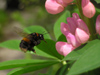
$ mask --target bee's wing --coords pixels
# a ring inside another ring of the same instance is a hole
[[[24,31],[23,29],[16,27],[14,27],[15,30],[14,31],[18,34],[23,37],[27,37],[29,34],[25,32]]]

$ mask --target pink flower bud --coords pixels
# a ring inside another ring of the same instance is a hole
[[[80,19],[78,14],[77,13],[73,13],[72,16],[74,20],[76,20]]]
[[[72,45],[65,42],[57,42],[56,45],[56,49],[58,53],[65,56],[71,52],[73,49],[74,51],[74,47]]]
[[[98,15],[96,21],[96,31],[100,36],[100,15]]]
[[[78,41],[78,42],[82,43],[86,43],[88,40],[90,35],[88,34],[87,33],[87,32],[79,28],[77,28],[75,34],[75,36]]]
[[[94,5],[89,1],[91,0],[82,0],[82,8],[84,16],[89,17],[87,18],[92,18],[95,14],[96,11]]]
[[[64,6],[63,6],[57,2],[55,1],[57,0],[46,0],[45,5],[45,7],[48,13],[55,14],[62,12],[64,10]]]

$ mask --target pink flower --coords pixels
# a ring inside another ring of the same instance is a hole
[[[61,23],[61,32],[66,36],[67,42],[68,43],[64,42],[57,42],[56,44],[56,48],[59,54],[64,55],[65,56],[73,50],[78,47],[82,44],[87,42],[89,38],[90,34],[87,26],[83,21],[84,20],[80,19],[77,13],[73,13],[72,16],[74,17],[68,17],[67,19],[67,23],[69,24],[63,23]]]
[[[46,0],[45,5],[45,7],[48,13],[55,14],[57,14],[63,11],[64,9],[64,7],[66,7],[68,3],[72,2],[74,0]]]
[[[100,15],[98,15],[96,21],[96,31],[100,36]]]
[[[95,14],[96,11],[94,5],[89,1],[91,0],[82,0],[82,8],[84,16],[89,17],[87,18],[92,18]]]

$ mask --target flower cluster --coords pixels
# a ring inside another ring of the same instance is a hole
[[[83,20],[81,19],[80,18],[78,14],[77,13],[73,13],[72,16],[73,17],[68,17],[67,20],[67,24],[65,23],[61,23],[61,32],[65,35],[67,42],[64,42],[60,41],[56,43],[56,50],[57,50],[59,54],[66,56],[68,54],[76,48],[80,46],[80,45],[85,43],[89,40],[90,36],[91,35],[87,26]],[[48,12],[52,14],[57,14],[63,11],[65,7],[66,7],[71,4],[76,4],[71,2],[73,2],[73,0],[46,0],[45,7]],[[82,14],[88,18],[88,19],[93,17],[94,16],[96,11],[94,6],[91,2],[90,0],[81,0],[81,8],[82,12],[79,12]],[[99,15],[96,20],[96,31],[100,36],[100,15]],[[92,26],[90,30],[93,29]],[[96,32],[92,33],[95,34],[95,33]],[[90,26],[92,25],[87,25]]]
[[[68,4],[69,5],[73,0],[46,0],[45,5],[45,7],[48,13],[55,14],[57,14],[63,11],[65,6],[66,8]]]
[[[59,54],[60,52],[60,54],[65,56],[73,50],[78,47],[82,44],[87,42],[89,38],[90,34],[87,26],[83,21],[84,20],[80,19],[77,13],[73,13],[72,16],[73,17],[68,17],[67,20],[68,24],[65,23],[61,23],[61,31],[65,36],[67,40],[67,42],[57,42],[56,44],[56,48],[58,52]]]
[[[80,46],[82,44],[87,42],[89,38],[90,34],[87,26],[83,21],[83,20],[79,18],[78,14],[74,13],[73,13],[72,17],[73,15],[72,19],[71,17],[67,18],[67,20],[68,24],[62,23],[61,24],[61,31],[65,36],[67,40],[67,42],[57,42],[56,44],[56,48],[59,54],[66,56],[68,54],[76,48]],[[96,20],[96,31],[100,36],[100,16],[99,14]]]
[[[75,3],[70,3],[74,1],[72,0],[46,0],[45,5],[45,7],[48,13],[55,14],[57,14],[63,11],[66,6],[67,8],[67,6]],[[95,8],[94,5],[89,1],[91,0],[82,0],[82,4],[81,2],[82,6],[81,5],[84,16],[85,16],[89,18],[93,17],[94,16],[96,11],[95,12]]]

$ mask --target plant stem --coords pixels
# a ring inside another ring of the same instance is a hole
[[[89,29],[90,35],[90,39],[89,40],[97,39],[96,38],[96,34],[95,36],[96,33],[95,26],[92,19],[88,18],[83,15],[81,4],[81,0],[76,0],[77,6],[79,10],[82,20],[85,22]]]

